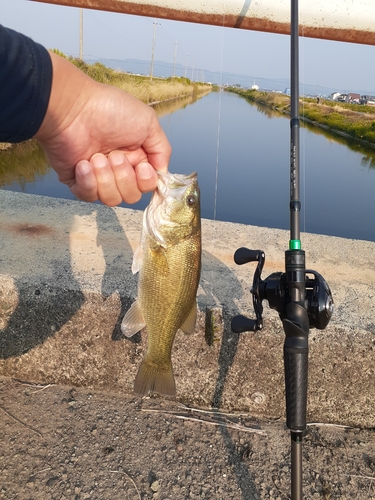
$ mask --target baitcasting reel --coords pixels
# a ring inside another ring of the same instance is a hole
[[[232,320],[231,326],[234,333],[241,333],[247,331],[256,331],[262,329],[263,325],[262,315],[263,311],[262,300],[268,300],[270,308],[277,311],[282,321],[287,318],[287,306],[291,301],[290,292],[287,281],[287,273],[283,272],[276,272],[271,274],[264,280],[260,279],[265,260],[265,255],[263,251],[259,250],[252,250],[242,247],[235,252],[234,259],[236,264],[241,265],[250,262],[258,262],[253,279],[253,285],[251,291],[256,319],[250,319],[241,315],[236,316]],[[333,298],[329,287],[322,275],[315,271],[311,270],[304,270],[305,276],[305,296],[303,305],[307,312],[309,324],[309,328],[325,329],[331,318],[333,311]]]

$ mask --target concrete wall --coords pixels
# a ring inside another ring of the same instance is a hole
[[[30,381],[91,387],[124,394],[131,393],[135,375],[142,358],[147,338],[144,332],[129,340],[122,337],[120,327],[122,317],[136,296],[137,277],[131,274],[132,253],[139,241],[142,213],[132,210],[44,197],[0,191],[1,220],[0,225],[0,375]],[[263,331],[257,333],[233,334],[230,329],[230,320],[237,312],[253,316],[250,292],[254,265],[235,266],[232,253],[240,246],[265,250],[266,260],[263,277],[284,269],[284,254],[290,236],[287,231],[203,220],[203,272],[197,300],[201,311],[195,334],[187,337],[179,331],[172,351],[178,399],[185,403],[204,406],[219,406],[223,409],[247,411],[254,415],[284,419],[283,330],[277,314],[265,307]],[[302,234],[307,267],[318,271],[326,278],[334,295],[335,313],[326,331],[311,330],[310,336],[308,420],[371,427],[375,426],[374,354],[375,338],[375,243],[307,234]],[[210,347],[205,340],[205,310],[214,306],[223,309],[223,325],[217,324],[216,341]]]

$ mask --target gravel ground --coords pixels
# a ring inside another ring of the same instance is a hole
[[[282,421],[259,421],[246,414],[228,414],[202,409],[189,409],[176,401],[153,397],[141,399],[83,389],[51,385],[45,386],[2,378],[0,382],[0,498],[13,500],[84,499],[138,500],[155,499],[165,500],[200,499],[290,499],[290,443],[289,432]],[[304,499],[375,499],[375,434],[373,430],[364,430],[316,424],[309,426],[303,444],[304,475],[303,479]]]

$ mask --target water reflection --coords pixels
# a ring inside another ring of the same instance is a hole
[[[41,178],[48,173],[50,167],[47,161],[45,153],[42,147],[35,140],[31,140],[18,144],[14,145],[7,149],[0,151],[0,186],[9,186],[17,182],[23,192],[27,192],[27,184]]]
[[[290,137],[289,117],[265,106],[249,102],[234,94],[226,92],[212,92],[206,96],[192,96],[155,105],[160,122],[172,145],[170,171],[178,173],[187,173],[197,170],[202,194],[202,217],[207,218],[284,229],[289,229],[289,211]],[[308,232],[375,241],[375,225],[372,221],[375,210],[375,150],[321,128],[302,122],[301,135],[301,229]],[[0,151],[0,186],[4,189],[61,198],[75,199],[69,189],[58,181],[56,173],[48,166],[42,149],[33,140],[6,151]],[[150,193],[130,208],[143,210],[149,202]]]
[[[274,109],[263,104],[247,101],[251,105],[255,106],[258,112],[265,115],[269,118],[283,118],[283,115],[279,112]]]
[[[361,162],[361,166],[371,169],[375,168],[375,145],[372,147],[368,145],[359,143],[349,137],[346,137],[322,127],[303,120],[301,120],[301,126],[306,129],[315,134],[324,136],[328,141],[332,141],[345,146],[355,152],[363,155]],[[259,103],[245,100],[250,105],[256,107],[258,112],[270,118],[280,118],[289,117],[289,115],[285,115],[274,109]],[[300,114],[303,116],[303,106]]]
[[[158,103],[152,106],[159,118],[163,117],[164,115],[171,114],[179,110],[184,109],[188,106],[195,103],[197,100],[202,98],[206,94],[202,94],[198,95],[195,94],[188,96],[182,98],[170,100]]]
[[[341,144],[345,146],[351,150],[362,155],[361,166],[371,169],[375,168],[375,148],[361,144],[353,140],[353,139],[342,136],[328,130],[312,124],[307,122],[301,121],[302,128],[303,127],[315,134],[324,136],[327,140]]]

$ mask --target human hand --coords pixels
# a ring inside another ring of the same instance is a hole
[[[98,83],[87,76],[67,60],[51,52],[53,68],[53,80],[50,100],[45,118],[35,138],[41,143],[46,152],[52,168],[56,171],[61,182],[68,185],[77,198],[87,201],[99,200],[106,205],[114,206],[123,202],[134,203],[140,199],[142,193],[155,189],[157,182],[156,170],[167,171],[171,151],[171,147],[158,121],[154,110],[132,96],[116,88]]]

